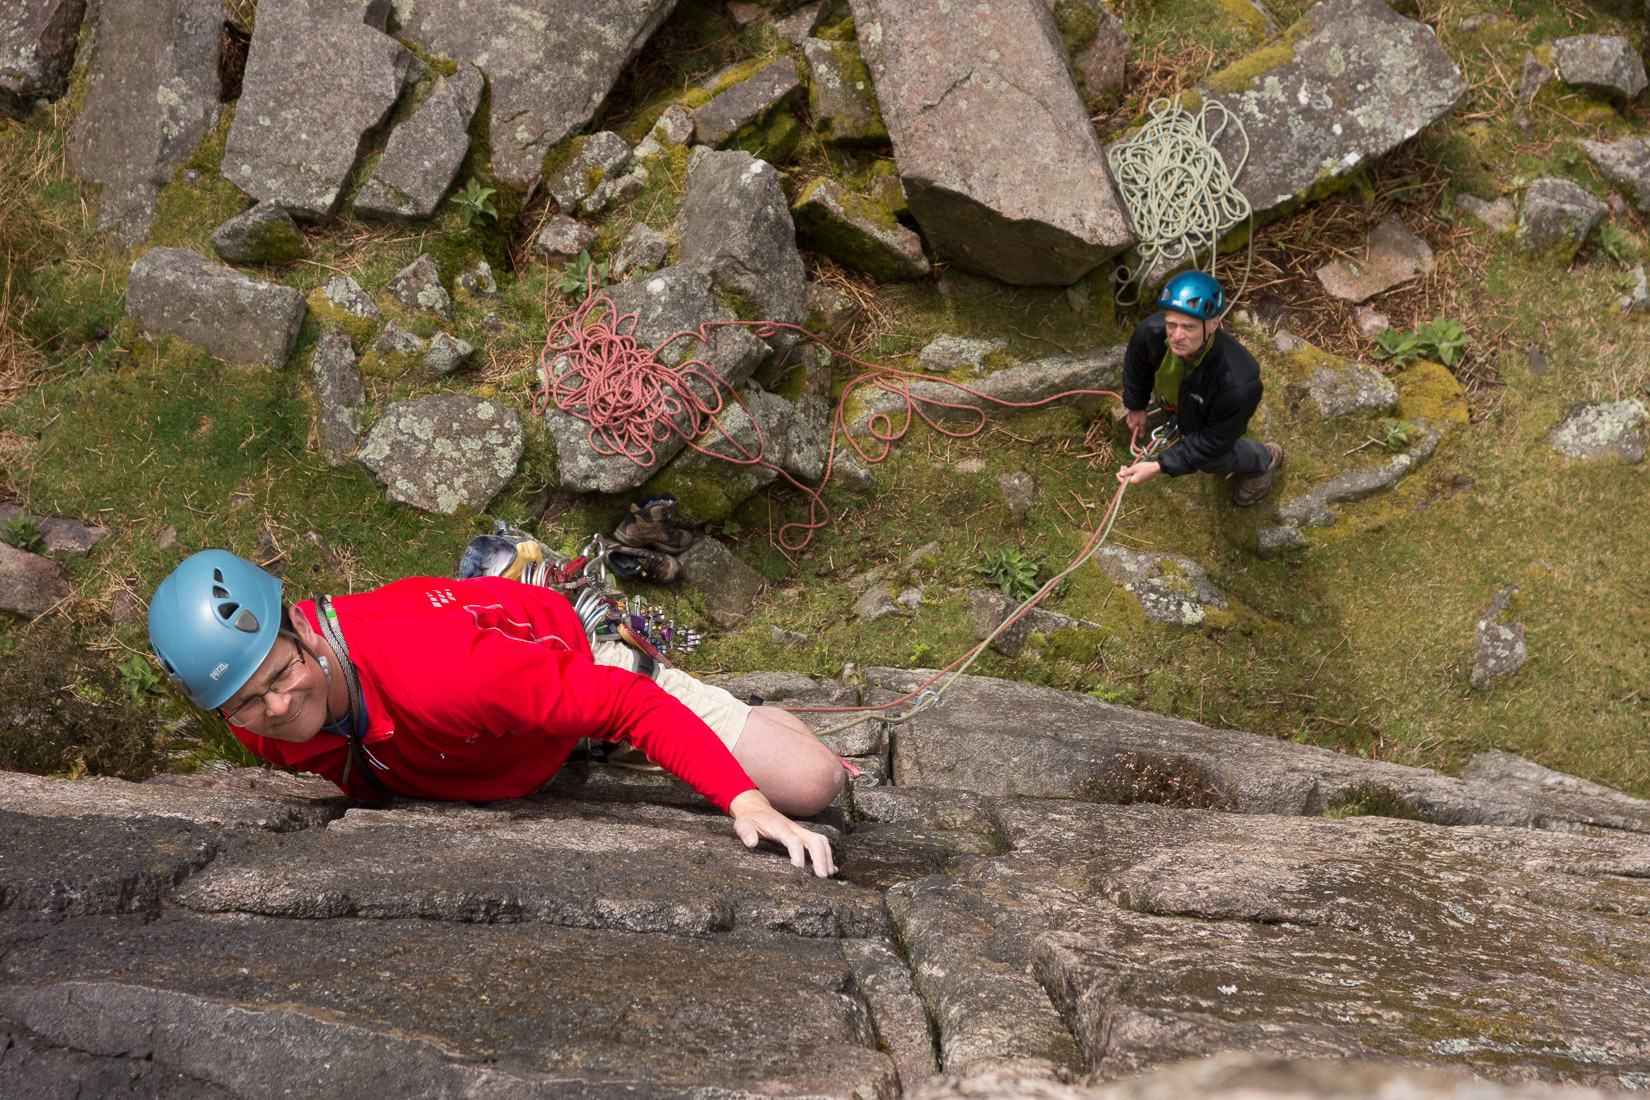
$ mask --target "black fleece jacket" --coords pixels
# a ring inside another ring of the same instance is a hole
[[[1157,457],[1163,473],[1173,476],[1186,475],[1229,453],[1245,431],[1260,402],[1263,390],[1256,359],[1224,330],[1217,330],[1199,365],[1187,373],[1180,388],[1178,421],[1181,439]],[[1131,335],[1124,361],[1124,407],[1133,410],[1146,409],[1150,401],[1155,375],[1168,349],[1164,314],[1161,310],[1140,323]]]

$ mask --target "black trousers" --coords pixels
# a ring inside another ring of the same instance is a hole
[[[1269,469],[1272,461],[1271,453],[1263,444],[1247,438],[1239,438],[1231,451],[1199,467],[1201,472],[1217,475],[1233,474],[1245,478],[1256,476]]]

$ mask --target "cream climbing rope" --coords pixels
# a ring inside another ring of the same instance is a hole
[[[1250,203],[1234,183],[1249,158],[1250,142],[1242,122],[1219,100],[1207,99],[1196,112],[1185,109],[1179,97],[1157,99],[1148,106],[1148,120],[1133,137],[1112,147],[1107,159],[1138,237],[1139,264],[1134,270],[1118,269],[1119,285],[1136,280],[1140,274],[1160,265],[1172,268],[1207,253],[1207,271],[1214,276],[1218,241],[1227,231],[1254,215]],[[1229,127],[1241,141],[1242,154],[1231,169],[1214,143]],[[1250,270],[1247,265],[1241,287],[1227,299],[1235,302],[1247,285]],[[1251,226],[1249,253],[1252,266],[1253,235]]]

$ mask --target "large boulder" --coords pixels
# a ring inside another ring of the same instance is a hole
[[[1204,99],[1218,101],[1240,121],[1247,136],[1247,158],[1235,184],[1261,221],[1286,213],[1299,204],[1344,186],[1360,171],[1457,107],[1468,93],[1466,81],[1430,26],[1404,17],[1380,0],[1326,0],[1311,7],[1281,38],[1211,76],[1201,90]],[[1214,143],[1230,166],[1245,154],[1244,136],[1229,126]]]
[[[436,55],[475,64],[486,73],[490,89],[490,132],[492,169],[503,179],[526,192],[537,185],[545,156],[557,143],[586,126],[622,71],[676,5],[672,0],[397,0],[398,34]]]
[[[432,215],[454,180],[470,146],[468,128],[482,97],[484,81],[480,71],[470,64],[461,64],[454,75],[442,79],[430,96],[411,117],[395,128],[372,174],[353,204],[359,214],[416,219]]]
[[[705,273],[741,318],[801,324],[808,315],[805,271],[796,246],[796,229],[774,166],[741,150],[698,153],[689,171],[686,195],[676,223],[679,242],[679,265]]]
[[[76,51],[80,26],[86,7],[86,0],[15,0],[0,12],[0,107],[17,106],[21,100],[37,97],[55,97],[63,92]]]
[[[461,507],[480,512],[514,475],[524,449],[524,436],[517,411],[490,400],[451,394],[392,403],[370,429],[354,457],[376,475],[391,499],[438,514],[452,515]]]
[[[663,364],[674,368],[695,360],[721,380],[723,396],[746,381],[768,352],[766,345],[743,327],[710,328],[704,340],[683,337],[661,347],[663,341],[707,322],[736,320],[734,313],[716,298],[709,277],[678,265],[632,279],[606,290],[618,316],[637,315],[631,335],[642,347],[656,349]],[[685,446],[680,432],[661,425],[652,444],[651,458],[637,454],[637,461],[592,440],[590,423],[552,405],[545,413],[546,426],[556,444],[560,484],[576,491],[618,493],[641,485]],[[702,401],[714,406],[718,397],[705,382],[692,384]],[[565,358],[551,362],[558,374],[570,365]],[[677,422],[683,430],[692,427],[685,413]]]
[[[241,95],[222,162],[222,175],[255,199],[275,199],[300,220],[321,221],[334,215],[370,134],[381,126],[405,88],[417,78],[422,67],[411,51],[383,32],[389,4],[359,0],[264,0],[258,7],[255,32],[249,50]]]
[[[230,267],[214,264],[198,253],[174,248],[153,248],[143,254],[132,266],[126,294],[126,309],[150,332],[180,336],[206,349],[211,355],[231,363],[260,365],[274,370],[283,367],[295,344],[307,308],[304,295],[296,289],[254,279]]]
[[[129,247],[146,239],[153,221],[159,188],[170,182],[175,168],[189,157],[218,120],[219,66],[223,17],[221,0],[103,0],[97,10],[98,30],[85,102],[71,130],[68,146],[69,166],[81,179],[99,186],[99,223]]]
[[[1004,0],[971,8],[966,18],[957,17],[944,0],[851,0],[860,44],[893,145],[911,211],[937,255],[968,269],[1018,284],[1069,284],[1134,241],[1127,217],[1113,188],[1098,139],[1072,78],[1064,45],[1043,0]]]

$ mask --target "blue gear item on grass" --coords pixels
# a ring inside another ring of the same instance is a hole
[[[171,681],[202,709],[217,709],[245,685],[268,655],[282,626],[281,581],[252,563],[224,550],[199,551],[180,564],[158,587],[149,607],[148,626],[152,649]]]
[[[1194,270],[1176,275],[1165,285],[1158,298],[1157,305],[1159,309],[1172,310],[1205,320],[1212,320],[1222,315],[1226,302],[1226,297],[1219,283],[1210,275],[1202,271]]]

